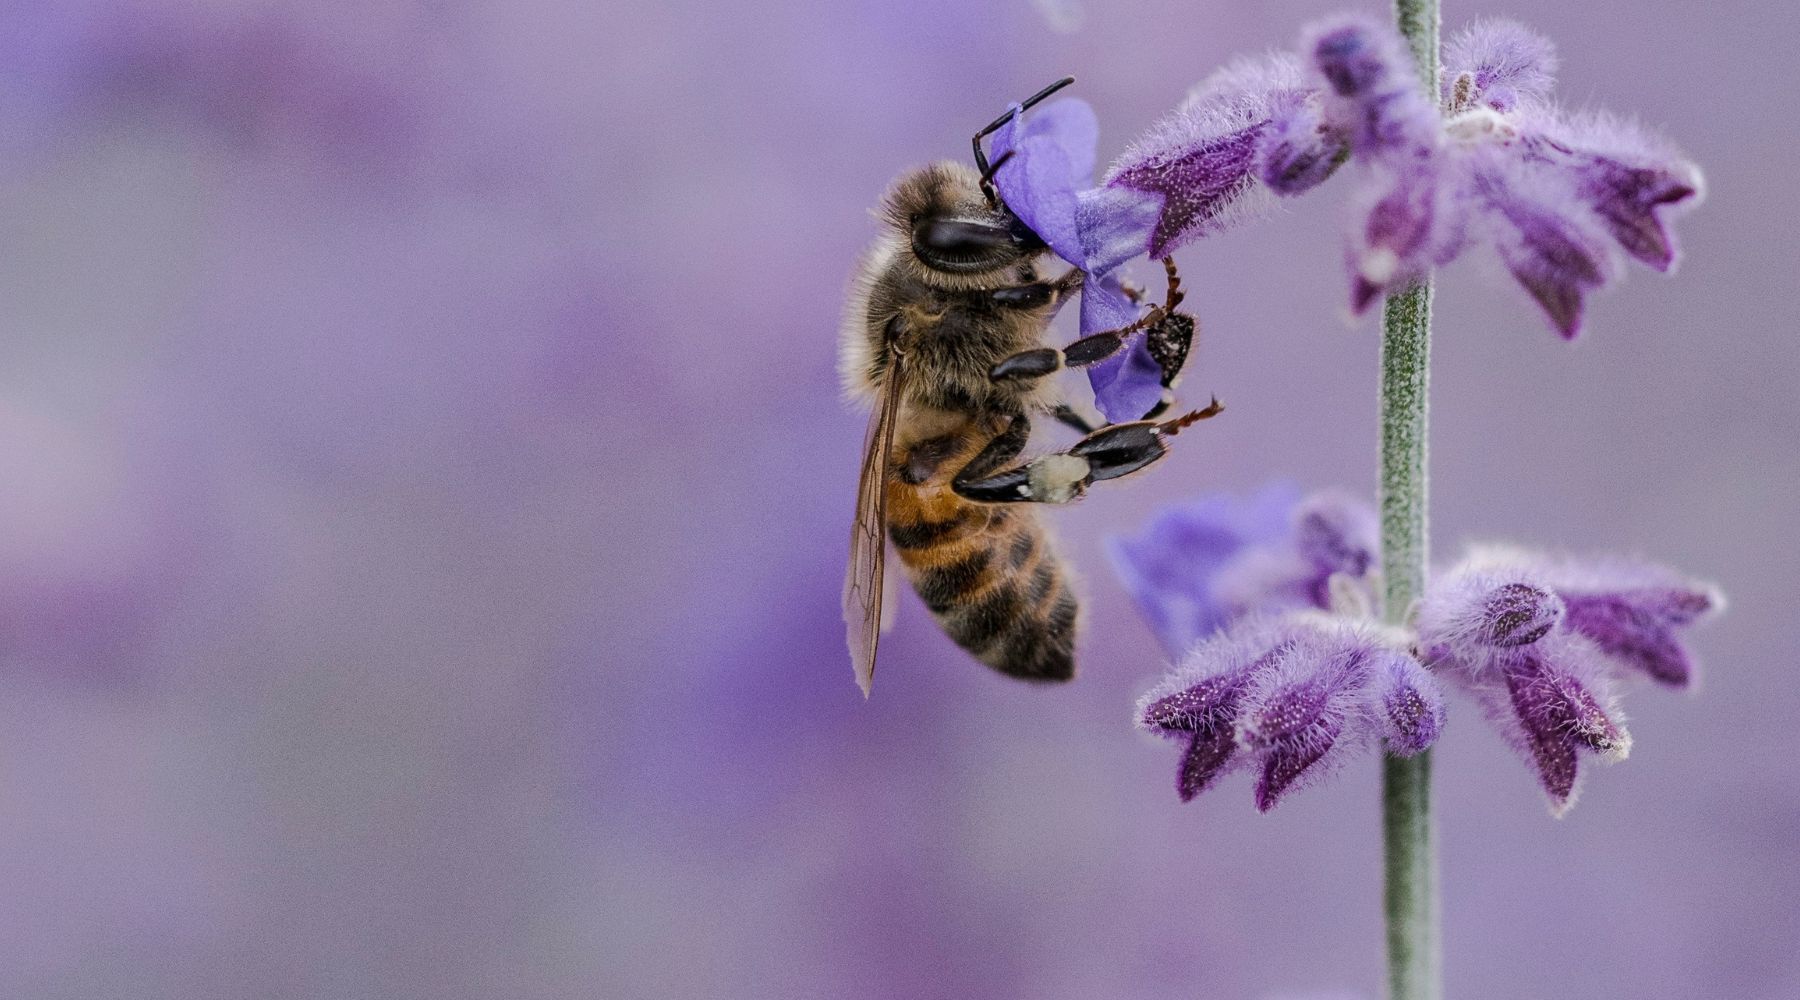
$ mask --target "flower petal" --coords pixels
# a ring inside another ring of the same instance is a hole
[[[1139,420],[1162,399],[1162,368],[1150,353],[1144,332],[1138,331],[1129,336],[1125,349],[1102,361],[1088,367],[1087,372],[1096,405],[1111,423]],[[1089,280],[1083,285],[1081,327],[1084,335],[1128,326],[1137,318],[1138,306],[1129,299],[1118,279],[1109,275]]]
[[[1711,596],[1702,591],[1667,589],[1644,589],[1608,593],[1567,595],[1569,629],[1590,638],[1603,652],[1626,663],[1660,683],[1677,688],[1688,686],[1694,673],[1691,657],[1675,633],[1675,628],[1693,621],[1712,608]]]
[[[1076,218],[1085,270],[1097,275],[1106,275],[1129,260],[1147,253],[1151,236],[1161,212],[1162,203],[1160,197],[1120,188],[1101,187],[1084,190],[1078,196]],[[1094,327],[1092,333],[1109,327]]]
[[[1558,816],[1571,805],[1578,776],[1576,752],[1580,747],[1595,751],[1610,759],[1621,759],[1629,753],[1630,738],[1609,716],[1596,696],[1574,676],[1555,667],[1534,652],[1525,650],[1509,660],[1503,674],[1514,714],[1522,728],[1527,750]]]
[[[1282,796],[1304,774],[1330,752],[1337,740],[1343,724],[1341,719],[1322,715],[1315,719],[1303,730],[1275,745],[1263,755],[1264,768],[1255,791],[1256,808],[1261,812],[1267,812],[1276,806]]]
[[[1558,61],[1553,42],[1516,22],[1500,19],[1478,21],[1446,40],[1443,50],[1443,99],[1455,112],[1464,109],[1455,102],[1458,77],[1467,76],[1469,93],[1461,95],[1469,104],[1482,104],[1500,111],[1515,110],[1522,102],[1546,100],[1554,85]]]
[[[1353,312],[1360,314],[1368,309],[1381,294],[1404,287],[1424,277],[1432,265],[1450,256],[1444,248],[1457,242],[1452,235],[1460,228],[1456,218],[1446,211],[1436,158],[1411,158],[1394,164],[1378,163],[1364,167],[1355,218],[1348,253],[1351,276]]]
[[[1373,703],[1378,715],[1381,736],[1388,750],[1398,756],[1413,756],[1430,747],[1442,732],[1446,711],[1441,687],[1413,656],[1390,652],[1377,658],[1374,667]]]
[[[1348,143],[1343,134],[1326,123],[1317,95],[1295,91],[1277,100],[1269,126],[1260,134],[1254,168],[1254,175],[1273,192],[1285,196],[1298,195],[1320,184],[1334,172],[1348,154]]]
[[[1177,790],[1181,802],[1189,802],[1207,788],[1216,778],[1227,770],[1237,749],[1237,745],[1229,728],[1194,735],[1178,769]]]
[[[1357,578],[1367,575],[1378,559],[1379,535],[1375,512],[1368,503],[1343,490],[1326,490],[1309,496],[1295,512],[1295,541],[1301,555],[1322,574],[1341,573]]]
[[[1249,673],[1241,669],[1232,669],[1225,672],[1206,676],[1194,684],[1150,702],[1140,712],[1141,725],[1149,729],[1164,732],[1187,732],[1206,733],[1221,729],[1233,731],[1239,705],[1249,684]]]
[[[1539,132],[1531,152],[1571,175],[1569,182],[1627,254],[1657,271],[1666,272],[1673,268],[1679,252],[1667,218],[1700,203],[1705,190],[1701,171],[1661,138],[1628,121],[1596,112],[1571,116],[1543,115],[1528,125]]]
[[[1513,276],[1543,308],[1553,328],[1567,339],[1579,334],[1586,295],[1609,282],[1616,269],[1596,217],[1563,180],[1540,170],[1526,169],[1503,150],[1486,150],[1472,177],[1472,190],[1479,203],[1483,229]]]
[[[1266,189],[1256,184],[1252,169],[1257,160],[1261,135],[1277,110],[1307,90],[1300,63],[1287,55],[1231,63],[1201,83],[1175,112],[1163,119],[1119,158],[1107,172],[1105,186],[1142,192],[1160,198],[1161,214],[1150,240],[1148,254],[1158,258],[1193,240],[1222,231],[1268,204]]]
[[[1414,157],[1438,144],[1442,128],[1440,113],[1422,90],[1409,49],[1391,25],[1375,18],[1354,15],[1333,19],[1310,28],[1303,48],[1334,99],[1326,104],[1327,117],[1345,129],[1356,156],[1368,158]]]
[[[1536,643],[1563,621],[1564,603],[1543,580],[1522,566],[1491,565],[1480,558],[1473,558],[1434,579],[1420,603],[1417,618],[1420,639],[1424,647],[1441,651],[1460,663],[1478,668],[1493,651]]]
[[[1078,193],[1090,187],[1096,159],[1099,123],[1091,106],[1078,98],[1063,98],[1026,114],[1016,114],[990,139],[990,161],[998,163],[1003,155],[1012,154],[996,171],[993,180],[1008,208],[1064,259],[1081,268],[1087,264],[1077,220]]]
[[[1275,483],[1246,499],[1220,493],[1183,504],[1165,507],[1136,535],[1112,537],[1107,544],[1118,577],[1169,655],[1181,656],[1197,641],[1224,626],[1236,610],[1222,603],[1215,587],[1219,571],[1248,546],[1270,544],[1286,536],[1291,513],[1301,497],[1292,484]]]

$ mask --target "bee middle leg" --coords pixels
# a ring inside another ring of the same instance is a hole
[[[1027,426],[1023,416],[952,479],[953,491],[970,500],[993,503],[1030,502],[1065,503],[1081,497],[1092,483],[1118,478],[1140,470],[1166,456],[1168,449],[1167,440],[1195,422],[1215,416],[1224,409],[1215,398],[1207,407],[1168,421],[1143,420],[1109,425],[1091,433],[1065,451],[1048,454],[1000,471],[994,470],[1020,453],[1025,434],[1020,434],[1016,442],[996,449],[1015,429]],[[1009,448],[1013,449],[996,462],[990,453],[1003,454]]]
[[[1164,302],[1151,308],[1141,319],[1125,327],[1084,337],[1059,350],[1047,347],[1028,350],[1003,359],[990,370],[990,379],[997,382],[1043,378],[1065,368],[1085,367],[1112,357],[1125,347],[1127,337],[1139,330],[1145,330],[1145,348],[1160,370],[1162,397],[1141,419],[1152,420],[1164,413],[1173,403],[1173,390],[1188,356],[1197,328],[1197,321],[1192,315],[1175,311],[1185,298],[1173,257],[1162,259],[1168,279]],[[1131,297],[1134,302],[1142,300],[1134,289]],[[1068,420],[1058,413],[1058,419]]]

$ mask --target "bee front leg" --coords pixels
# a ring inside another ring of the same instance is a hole
[[[1081,497],[1092,483],[1118,478],[1140,470],[1166,456],[1168,448],[1166,441],[1191,424],[1215,416],[1224,409],[1215,398],[1208,407],[1166,422],[1138,421],[1109,425],[1083,438],[1067,451],[1049,454],[1000,472],[970,474],[974,461],[953,479],[954,491],[967,499],[993,503],[1026,502],[1065,503]]]
[[[1051,317],[1055,315],[1069,298],[1082,287],[1084,272],[1073,270],[1054,281],[1036,282],[997,289],[990,293],[993,304],[1004,309],[1036,310],[1052,305]]]

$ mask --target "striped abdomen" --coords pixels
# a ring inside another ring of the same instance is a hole
[[[961,461],[946,462],[921,482],[912,482],[903,457],[889,478],[887,518],[890,538],[912,585],[948,635],[976,658],[1008,675],[1032,680],[1063,681],[1074,676],[1073,647],[1078,606],[1047,533],[1029,504],[984,504],[967,501],[952,492],[948,484]]]

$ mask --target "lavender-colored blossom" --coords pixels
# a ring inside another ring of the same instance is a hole
[[[994,163],[1006,158],[995,174],[995,183],[1008,208],[1063,259],[1084,272],[1080,328],[1082,336],[1132,325],[1142,311],[1113,272],[1127,261],[1146,252],[1156,207],[1154,200],[1133,192],[1092,186],[1099,125],[1087,102],[1065,97],[1029,114],[1016,114],[993,136],[990,153]],[[1161,371],[1139,332],[1124,351],[1087,369],[1097,404],[1110,421],[1137,419],[1162,397]]]
[[[1140,192],[1157,198],[1159,209],[1147,252],[1162,257],[1176,248],[1256,215],[1269,204],[1268,190],[1294,195],[1323,181],[1337,165],[1345,148],[1341,138],[1326,128],[1300,62],[1285,53],[1234,62],[1198,85],[1181,105],[1120,156],[1107,173],[1106,186]]]
[[[995,182],[1008,207],[1062,257],[1086,273],[1080,326],[1084,335],[1129,325],[1142,312],[1113,274],[1119,266],[1136,256],[1165,257],[1177,248],[1254,216],[1272,202],[1269,191],[1295,195],[1322,182],[1348,155],[1346,139],[1324,121],[1317,93],[1307,84],[1303,64],[1290,54],[1236,62],[1200,83],[1178,108],[1120,156],[1097,187],[1091,183],[1097,130],[1092,110],[1080,100],[1064,99],[1007,122],[991,140],[991,159],[1011,154],[995,173]],[[1111,419],[1135,419],[1161,398],[1160,371],[1138,335],[1124,352],[1088,369],[1099,407]]]
[[[1566,628],[1592,641],[1606,657],[1613,674],[1621,678],[1645,677],[1669,687],[1686,688],[1693,679],[1696,663],[1679,635],[1687,627],[1711,619],[1723,610],[1724,598],[1716,587],[1683,576],[1668,568],[1640,561],[1615,559],[1583,560],[1563,558],[1538,560],[1536,571],[1554,588],[1566,606]]]
[[[1348,17],[1314,29],[1305,48],[1327,98],[1323,127],[1346,135],[1361,175],[1349,250],[1352,307],[1361,312],[1383,294],[1405,287],[1479,243],[1491,246],[1564,337],[1578,334],[1588,295],[1617,279],[1625,255],[1662,272],[1673,268],[1677,250],[1666,220],[1672,209],[1696,204],[1703,188],[1699,171],[1662,140],[1610,115],[1564,113],[1548,99],[1557,62],[1550,42],[1511,22],[1479,22],[1451,40],[1446,48],[1441,110],[1419,90],[1410,56],[1390,25],[1372,19]]]
[[[1274,485],[1245,500],[1218,494],[1163,510],[1139,535],[1111,538],[1109,546],[1117,572],[1170,654],[1178,656],[1196,641],[1246,614],[1334,608],[1333,579],[1364,584],[1377,565],[1377,525],[1372,508],[1347,494],[1329,490],[1303,498],[1289,485]]]
[[[1681,634],[1724,606],[1718,590],[1660,566],[1631,560],[1557,557],[1503,547],[1480,547],[1448,571],[1433,576],[1405,629],[1377,626],[1370,617],[1379,560],[1376,518],[1371,506],[1337,490],[1300,499],[1291,486],[1274,486],[1246,501],[1218,495],[1164,510],[1140,535],[1111,540],[1117,572],[1179,665],[1139,705],[1141,726],[1188,744],[1177,785],[1183,799],[1191,798],[1233,767],[1259,767],[1258,807],[1266,810],[1301,779],[1326,773],[1351,749],[1381,740],[1388,751],[1406,756],[1428,748],[1443,730],[1442,680],[1466,691],[1539,778],[1556,816],[1571,807],[1579,787],[1581,756],[1622,761],[1632,746],[1617,700],[1623,683],[1646,677],[1671,688],[1689,684],[1695,666]]]
[[[1286,792],[1332,772],[1351,755],[1386,739],[1390,750],[1409,756],[1428,747],[1442,727],[1443,705],[1437,686],[1405,650],[1404,634],[1308,611],[1272,618],[1248,617],[1191,650],[1175,670],[1141,699],[1136,717],[1146,731],[1187,744],[1177,776],[1177,794],[1187,802],[1229,771],[1242,768],[1259,772],[1254,797],[1259,811],[1271,810]]]
[[[1177,658],[1198,640],[1212,634],[1237,615],[1214,586],[1219,570],[1248,549],[1276,546],[1289,534],[1292,514],[1301,497],[1295,486],[1276,482],[1247,499],[1219,493],[1165,508],[1137,535],[1111,537],[1107,543],[1115,570],[1167,652]]]
[[[1445,721],[1446,711],[1441,689],[1435,679],[1413,656],[1395,653],[1380,658],[1374,663],[1369,705],[1375,714],[1379,732],[1389,750],[1401,756],[1412,756],[1430,747],[1441,733]]]
[[[1502,735],[1535,768],[1557,816],[1573,803],[1578,786],[1577,754],[1592,753],[1607,761],[1624,759],[1632,742],[1617,708],[1616,682],[1644,674],[1671,687],[1688,683],[1692,661],[1674,633],[1716,611],[1723,603],[1715,590],[1648,564],[1546,557],[1507,549],[1481,549],[1430,585],[1416,615],[1420,641],[1433,670],[1467,689],[1481,704]]]
[[[1442,50],[1445,65],[1456,69],[1441,80],[1441,96],[1444,106],[1455,112],[1478,96],[1482,102],[1499,111],[1513,111],[1523,102],[1547,100],[1554,86],[1558,60],[1553,43],[1515,22],[1504,20],[1486,20],[1470,26],[1446,41]]]

